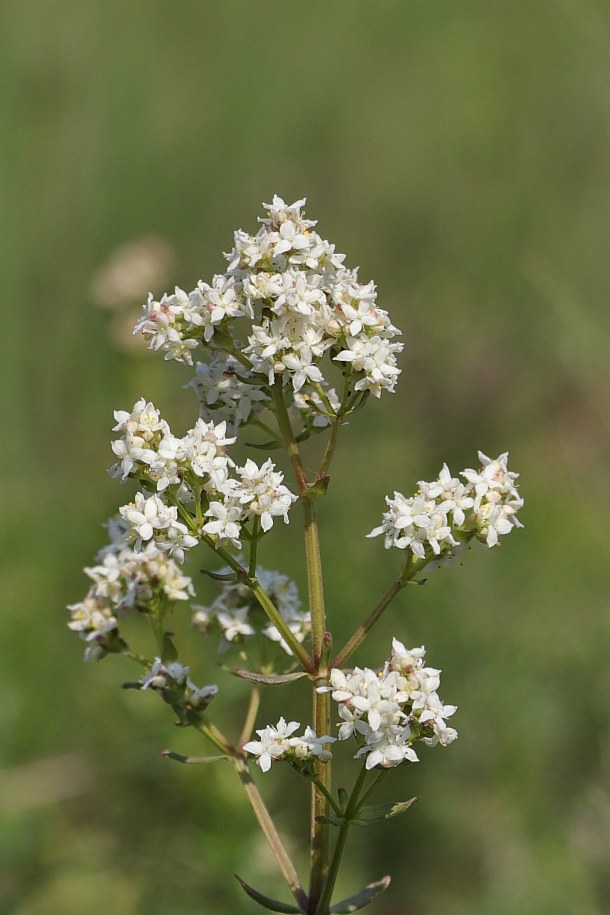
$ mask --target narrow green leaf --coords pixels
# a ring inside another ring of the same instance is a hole
[[[301,671],[283,674],[267,675],[261,673],[248,671],[240,668],[230,672],[239,677],[256,683],[268,685],[281,685],[289,683],[302,678],[308,676],[307,672]]]
[[[208,576],[212,579],[216,581],[223,582],[234,582],[237,580],[237,576],[235,572],[225,573],[220,573],[204,569],[200,569],[201,573]]]
[[[316,821],[323,824],[327,825],[331,825],[337,827],[342,826],[345,822],[345,818],[341,817],[336,817],[332,816],[328,817],[320,815],[316,817]]]
[[[344,810],[346,809],[349,798],[349,794],[347,790],[343,787],[339,787],[337,791],[339,803],[340,807]]]
[[[385,891],[389,885],[391,880],[390,876],[386,876],[380,880],[372,883],[363,888],[360,892],[336,904],[330,908],[330,912],[334,915],[347,915],[365,907],[378,895]]]
[[[261,375],[258,373],[254,373],[251,375],[245,375],[241,374],[236,371],[234,375],[238,380],[245,384],[255,385],[258,387],[267,387],[267,385],[261,383]]]
[[[262,894],[250,886],[236,874],[234,875],[245,892],[249,896],[260,905],[265,908],[274,912],[285,913],[301,913],[303,910],[293,905],[274,900]]]
[[[274,450],[278,448],[282,447],[282,442],[277,439],[275,439],[262,443],[258,443],[248,442],[244,443],[249,447],[262,450]]]
[[[192,757],[183,755],[167,749],[161,751],[160,755],[167,758],[186,764],[202,764],[229,759],[229,756],[222,755],[207,757]]]
[[[409,808],[419,797],[413,797],[407,801],[401,802],[390,802],[366,806],[357,811],[354,821],[357,825],[367,825],[392,818],[406,812]]]

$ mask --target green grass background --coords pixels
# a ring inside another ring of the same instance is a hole
[[[346,894],[389,871],[395,882],[374,909],[381,915],[601,915],[610,911],[610,616],[608,611],[610,172],[610,12],[603,0],[536,0],[257,2],[7,0],[0,11],[2,332],[2,610],[0,640],[0,912],[22,915],[245,915],[255,909],[233,882],[233,870],[271,894],[285,893],[229,769],[179,767],[157,756],[164,745],[200,753],[196,735],[176,733],[162,703],[117,688],[132,672],[116,659],[84,668],[79,641],[65,628],[65,603],[79,599],[87,584],[80,570],[104,541],[100,525],[127,494],[106,476],[112,413],[145,394],[185,428],[195,413],[184,370],[148,353],[132,357],[112,345],[108,314],[92,306],[90,277],[117,245],[151,231],[165,236],[180,254],[172,279],[187,288],[221,268],[234,227],[254,228],[261,200],[306,196],[322,233],[378,284],[380,301],[405,333],[404,371],[397,393],[369,406],[346,430],[322,516],[328,603],[339,638],[347,635],[393,578],[398,558],[362,536],[378,521],[387,490],[409,491],[447,460],[454,469],[474,464],[476,448],[495,454],[508,448],[523,481],[525,530],[508,537],[499,550],[474,549],[464,562],[401,596],[358,661],[376,664],[392,634],[428,647],[431,663],[444,668],[444,697],[458,704],[459,743],[387,778],[387,798],[422,797],[406,817],[354,836],[338,891]],[[305,864],[305,806],[293,773],[279,769],[260,783],[301,866]],[[302,580],[297,514],[288,533],[271,537],[263,558]],[[260,725],[279,713],[308,715],[297,686],[268,698]],[[215,680],[213,658],[194,640],[187,649],[201,680]],[[233,682],[218,701],[219,714],[239,712],[244,690]]]

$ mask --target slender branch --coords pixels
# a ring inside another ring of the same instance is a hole
[[[237,751],[229,742],[219,730],[216,726],[209,722],[203,721],[195,726],[211,743],[225,755],[233,758]]]
[[[318,478],[322,478],[327,475],[337,444],[339,432],[343,422],[342,418],[338,415],[332,422],[331,431],[322,460],[317,474]]]
[[[291,424],[283,394],[281,382],[277,381],[271,388],[276,410],[276,415],[280,429],[293,469],[300,493],[304,493],[308,487],[308,483],[301,460],[297,442]]]
[[[318,666],[324,646],[324,634],[326,630],[326,619],[319,536],[315,506],[315,502],[310,499],[303,499],[303,505],[305,520],[305,545],[307,564],[307,573],[309,604],[312,617],[312,645],[314,661]],[[322,675],[326,671],[319,671]]]
[[[317,475],[318,479],[326,476],[333,458],[337,443],[339,433],[347,408],[349,396],[349,381],[347,377],[344,377],[344,384],[341,404],[332,422],[331,432],[326,447]]]
[[[359,808],[362,808],[366,803],[369,798],[375,791],[379,784],[388,773],[388,769],[381,768],[373,782],[366,791],[360,798],[359,803]]]
[[[312,385],[326,409],[328,416],[335,416],[336,414],[335,410],[334,410],[326,392],[322,386],[319,382],[312,383]]]
[[[206,721],[198,726],[199,731],[224,753],[229,757],[245,790],[249,801],[260,827],[274,855],[282,873],[291,889],[297,903],[303,911],[307,910],[308,900],[295,868],[274,825],[268,810],[253,780],[246,760],[243,754],[229,743],[216,726]]]
[[[315,506],[315,496],[307,492],[309,487],[288,413],[281,385],[276,382],[272,389],[278,423],[293,469],[301,497],[305,516],[305,540],[309,605],[312,621],[313,668],[309,669],[326,679],[326,670],[320,670],[326,624],[320,548]],[[329,858],[329,827],[318,819],[329,815],[329,803],[324,792],[314,783],[312,783],[309,911],[314,911],[326,880]],[[313,698],[313,726],[319,736],[327,734],[330,729],[330,695],[317,693],[315,687],[319,684],[314,681]],[[331,784],[331,765],[315,760],[314,767],[316,777],[330,795]]]
[[[257,579],[248,577],[245,569],[228,551],[218,546],[205,534],[202,539],[230,566],[244,584],[249,587],[268,617],[278,630],[303,668],[307,673],[312,673],[312,662],[308,654],[296,637],[265,590]]]
[[[142,655],[130,649],[124,649],[121,653],[122,655],[135,661],[139,664],[145,667],[149,667],[152,663],[149,659]]]
[[[358,810],[360,794],[367,776],[367,771],[364,764],[353,788],[344,815],[344,821],[340,828],[328,874],[321,894],[315,908],[311,910],[314,915],[328,915],[331,899],[338,873],[352,819]]]
[[[278,630],[305,671],[312,674],[312,661],[309,655],[298,640],[267,594],[258,581],[255,579],[246,581],[246,583],[269,618]]]
[[[162,657],[164,649],[164,628],[161,616],[157,616],[149,615],[149,619],[154,636],[157,643],[157,646],[159,657]]]
[[[258,540],[260,532],[260,516],[255,516],[253,520],[252,539],[250,543],[250,557],[248,574],[250,578],[254,578],[256,574]]]
[[[251,735],[255,724],[260,702],[260,692],[258,688],[254,687],[251,692],[250,700],[239,742],[240,749],[245,743],[249,741]]]
[[[247,764],[242,755],[234,755],[232,760],[239,778],[245,790],[254,813],[261,829],[293,894],[298,905],[303,911],[307,911],[308,898],[301,884],[295,868],[279,836],[269,813],[253,780]]]
[[[303,499],[305,518],[305,539],[309,602],[312,620],[312,647],[314,664],[320,678],[326,681],[327,671],[321,668],[323,651],[325,646],[326,619],[319,537],[314,500]],[[326,794],[331,792],[331,765],[315,761],[314,766],[316,777],[324,787],[324,792],[315,783],[312,790],[310,908],[314,910],[326,879],[329,860],[329,827],[318,817],[328,817],[329,805]],[[317,693],[314,687],[313,694],[313,725],[319,737],[330,732],[330,693]],[[320,685],[317,679],[313,687]]]
[[[234,347],[227,347],[224,351],[231,355],[238,361],[248,370],[252,370],[252,362],[238,349]]]
[[[421,569],[427,564],[428,560],[417,560],[411,555],[407,561],[405,568],[400,577],[393,582],[374,609],[353,634],[331,663],[331,667],[343,667],[348,659],[364,640],[371,629],[394,598]]]
[[[318,788],[325,797],[333,811],[339,816],[343,817],[343,812],[341,808],[332,796],[330,792],[315,774],[307,775]]]

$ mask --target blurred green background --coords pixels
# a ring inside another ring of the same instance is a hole
[[[363,536],[380,519],[385,492],[435,475],[445,459],[454,470],[473,464],[477,447],[492,455],[509,448],[526,499],[525,530],[506,539],[500,550],[473,549],[462,566],[434,574],[425,588],[406,589],[357,660],[374,664],[384,656],[391,634],[428,647],[430,662],[444,669],[444,698],[458,704],[459,743],[386,780],[386,797],[422,796],[407,816],[353,837],[339,891],[346,895],[389,871],[395,880],[374,910],[381,915],[601,915],[610,911],[610,616],[608,610],[609,416],[610,10],[603,0],[376,2],[118,2],[6,0],[2,7],[0,70],[3,100],[1,195],[4,364],[2,477],[3,599],[0,660],[0,912],[22,915],[185,915],[253,912],[230,875],[235,871],[273,895],[285,893],[232,773],[222,767],[179,767],[157,755],[167,745],[200,754],[196,734],[176,732],[161,702],[117,688],[133,671],[115,659],[84,667],[81,643],[67,630],[65,604],[80,599],[87,586],[80,569],[105,541],[101,524],[128,495],[106,476],[112,413],[146,394],[178,428],[194,421],[195,400],[180,388],[191,373],[146,351],[130,352],[121,315],[99,308],[99,271],[118,247],[143,236],[160,236],[176,253],[160,292],[178,282],[186,288],[222,269],[234,227],[254,230],[262,199],[307,197],[320,231],[378,284],[380,301],[406,336],[399,392],[372,404],[346,429],[322,517],[329,608],[340,640],[360,621],[395,574],[398,558]],[[304,865],[306,800],[297,801],[296,775],[279,767],[261,785],[300,864]],[[292,526],[266,543],[262,560],[303,580],[296,513]],[[259,727],[280,711],[307,716],[297,686],[266,701]],[[194,636],[187,651],[202,681],[217,679],[212,656]],[[219,713],[239,711],[245,692],[236,680],[218,701]]]

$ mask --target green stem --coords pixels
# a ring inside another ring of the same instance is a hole
[[[383,778],[387,775],[388,769],[380,768],[375,779],[364,794],[360,797],[359,806],[361,809],[366,803],[370,796],[372,795]]]
[[[303,467],[298,446],[290,421],[280,382],[276,382],[272,389],[278,423],[293,469],[301,497],[305,516],[305,541],[309,606],[312,622],[313,666],[310,670],[326,681],[327,671],[320,669],[326,624],[320,548],[314,498],[307,495],[309,485]],[[316,779],[323,787],[323,791],[316,783],[312,783],[309,911],[314,911],[326,879],[329,857],[329,828],[317,818],[328,817],[329,803],[326,795],[331,793],[331,765],[315,760],[314,767]],[[319,694],[315,691],[321,680],[315,678],[313,685],[313,726],[319,736],[329,733],[330,727],[330,693]]]
[[[250,700],[239,742],[240,749],[245,743],[249,741],[251,735],[255,724],[260,702],[260,692],[258,688],[254,687],[251,692]]]
[[[254,782],[247,764],[242,755],[233,755],[232,760],[239,778],[246,792],[249,801],[261,829],[291,890],[298,905],[303,911],[307,911],[308,901],[307,896],[301,884],[295,868],[276,830],[270,815]]]
[[[427,564],[428,560],[419,560],[411,555],[407,561],[405,568],[401,576],[395,580],[369,615],[353,634],[331,663],[331,667],[342,668],[347,660],[365,639],[368,633],[394,598],[421,569]]]
[[[252,370],[252,362],[239,350],[234,347],[227,347],[224,351],[231,355],[238,361],[248,370]]]
[[[359,805],[359,799],[367,774],[366,766],[363,766],[350,795],[344,815],[344,821],[340,828],[328,874],[316,907],[311,909],[312,915],[328,915],[333,892],[346,843],[349,830],[351,824],[350,820],[356,815]]]
[[[255,579],[246,581],[248,586],[269,618],[279,631],[303,669],[309,673],[312,673],[312,661],[309,655],[293,634],[286,622],[258,581]]]
[[[261,524],[259,516],[255,516],[253,520],[252,535],[252,539],[250,542],[250,551],[249,568],[248,572],[249,578],[255,578],[256,574],[258,540],[260,533],[260,528]]]
[[[274,855],[282,873],[293,893],[296,902],[303,911],[307,910],[308,900],[295,868],[286,850],[274,825],[268,810],[252,778],[247,762],[242,753],[230,744],[218,729],[212,724],[207,722],[199,725],[200,732],[216,746],[221,752],[229,757],[246,792],[248,799],[261,829]]]
[[[325,477],[328,473],[335,451],[338,439],[339,432],[343,422],[342,417],[338,416],[332,421],[331,431],[322,460],[317,475],[318,479]]]
[[[303,502],[305,521],[305,542],[309,603],[312,619],[312,645],[314,662],[319,673],[323,675],[327,672],[318,670],[318,666],[322,655],[324,644],[324,634],[326,630],[326,620],[319,536],[315,505],[313,500],[305,498]]]
[[[201,723],[195,726],[211,743],[225,755],[233,758],[237,751],[226,739],[217,727],[211,723],[202,721]]]
[[[309,603],[312,620],[312,646],[314,665],[319,677],[314,681],[313,698],[313,725],[319,737],[330,732],[330,693],[318,693],[315,687],[326,681],[327,673],[322,657],[325,644],[326,621],[319,537],[314,500],[304,498],[303,503],[305,518],[305,546],[306,550]],[[324,790],[314,783],[312,793],[311,838],[310,910],[314,911],[326,880],[329,858],[329,826],[317,819],[329,815],[329,803],[327,797],[331,791],[331,764],[315,761],[314,766],[315,774]]]
[[[152,663],[149,659],[138,653],[130,649],[124,649],[121,653],[122,655],[135,661],[139,664],[145,667],[150,667]]]
[[[328,791],[326,787],[315,774],[307,775],[310,779],[318,788],[325,797],[333,811],[342,818],[344,814],[341,808],[332,796],[332,794]]]
[[[334,410],[326,392],[320,383],[316,382],[311,386],[315,389],[327,411],[327,415],[332,416],[336,416],[335,410]]]
[[[332,422],[330,435],[317,475],[318,479],[322,478],[327,475],[337,444],[339,432],[346,412],[349,399],[349,381],[347,377],[344,377],[344,383],[342,399],[339,409],[335,415]]]
[[[161,615],[157,616],[149,616],[151,626],[157,645],[159,657],[162,657],[164,649],[164,630],[163,621]]]
[[[240,563],[225,549],[217,546],[211,538],[203,534],[202,540],[228,564],[236,573],[239,579],[251,590],[268,617],[278,630],[303,668],[307,673],[312,673],[312,662],[307,652],[293,634],[288,625],[267,593],[257,579],[249,577]]]
[[[176,506],[181,517],[192,534],[197,537],[200,536],[200,529],[195,518],[193,516],[183,504],[174,496],[169,496],[170,500]]]
[[[303,494],[307,489],[309,484],[306,478],[295,436],[291,424],[283,394],[282,386],[280,381],[277,381],[271,388],[276,410],[276,416],[278,423],[293,469],[300,493]]]

